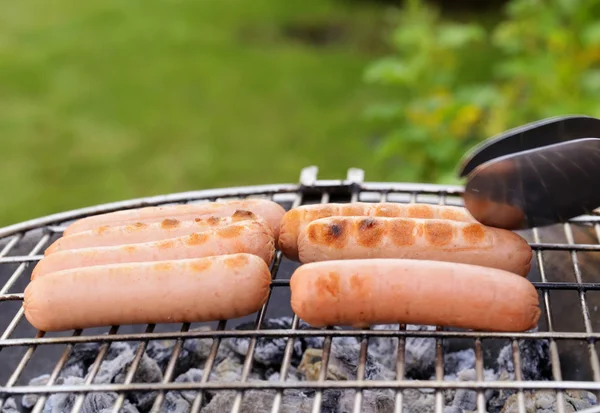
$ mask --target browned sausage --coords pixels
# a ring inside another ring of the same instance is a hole
[[[242,221],[257,220],[267,229],[272,232],[268,224],[263,219],[249,211],[238,210],[232,216],[222,217],[211,216],[181,221],[176,219],[165,219],[159,222],[153,222],[148,224],[140,223],[112,226],[101,226],[94,229],[78,232],[74,234],[60,237],[45,250],[44,254],[48,255],[58,251],[95,247],[111,246],[142,243],[178,237],[221,227],[225,227]]]
[[[166,219],[191,220],[208,216],[224,217],[230,216],[238,210],[245,210],[250,211],[267,221],[273,232],[275,238],[277,241],[280,223],[285,211],[278,203],[263,199],[244,199],[219,202],[213,202],[197,204],[162,206],[158,207],[147,207],[128,210],[124,210],[86,217],[72,223],[65,230],[63,235],[71,235],[79,232],[93,229],[104,226],[115,226],[139,223],[148,224],[154,222],[160,222]]]
[[[475,223],[435,219],[371,217],[329,217],[312,221],[301,231],[298,240],[299,259],[303,263],[330,260],[370,258],[398,258],[443,261],[472,264],[501,269],[525,276],[531,268],[532,251],[526,240],[511,231],[488,227]]]
[[[299,234],[308,223],[317,219],[334,216],[360,216],[430,218],[445,219],[468,222],[476,222],[474,218],[462,207],[421,204],[379,203],[370,203],[357,202],[353,203],[332,203],[301,206],[286,212],[281,221],[280,233],[278,241],[279,248],[287,258],[299,260],[297,243]]]
[[[55,252],[46,256],[37,264],[32,273],[31,279],[54,272],[72,268],[122,263],[158,261],[194,258],[239,253],[248,253],[259,256],[269,265],[275,253],[274,241],[271,231],[268,227],[255,220],[236,222],[225,227],[215,227],[208,230],[178,237],[143,243],[74,249]]]

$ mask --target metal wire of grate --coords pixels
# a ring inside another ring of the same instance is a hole
[[[303,389],[314,390],[311,411],[317,413],[321,411],[325,391],[339,389],[354,390],[352,412],[364,411],[364,390],[391,389],[395,392],[395,412],[404,412],[405,392],[412,389],[431,389],[435,396],[432,411],[442,412],[444,408],[444,391],[451,389],[470,389],[476,391],[477,412],[486,412],[486,391],[516,390],[518,412],[526,412],[526,392],[546,390],[556,392],[557,412],[570,411],[566,398],[571,391],[600,392],[600,366],[595,342],[600,338],[600,316],[597,311],[600,301],[600,242],[600,216],[584,216],[551,228],[537,228],[522,233],[534,250],[534,261],[529,278],[538,290],[543,314],[538,331],[519,333],[478,332],[437,328],[433,330],[411,330],[401,324],[397,330],[351,329],[299,329],[299,318],[292,313],[291,329],[264,329],[263,325],[268,313],[278,314],[287,303],[286,312],[292,312],[288,303],[272,298],[290,287],[288,275],[300,264],[291,262],[278,251],[271,266],[272,284],[269,300],[253,318],[254,329],[237,330],[232,320],[219,321],[211,330],[193,328],[187,323],[175,329],[149,325],[139,332],[112,325],[107,332],[78,330],[63,334],[48,334],[33,329],[26,321],[20,304],[31,270],[49,244],[60,235],[67,224],[73,220],[93,214],[152,205],[209,201],[245,197],[265,197],[280,203],[287,209],[310,203],[345,202],[421,202],[446,205],[461,205],[461,187],[424,184],[365,182],[362,169],[350,169],[344,180],[319,180],[316,166],[302,169],[299,183],[205,190],[139,199],[102,205],[53,215],[0,229],[0,301],[8,321],[0,337],[0,360],[5,371],[4,383],[0,388],[0,409],[10,396],[39,395],[31,412],[42,412],[49,395],[68,393],[77,394],[71,412],[81,412],[86,394],[98,392],[116,392],[118,396],[112,412],[120,411],[129,392],[154,392],[152,412],[164,411],[165,396],[170,390],[196,390],[190,412],[200,412],[210,392],[233,391],[232,413],[241,413],[245,394],[251,390],[274,390],[270,413],[282,411],[285,390]],[[248,337],[249,343],[239,381],[213,382],[210,377],[222,341],[233,337]],[[317,380],[289,381],[295,341],[306,337],[323,337],[321,366]],[[369,342],[374,337],[398,338],[394,380],[367,380],[366,376]],[[435,338],[435,372],[432,380],[407,378],[405,348],[410,337]],[[199,382],[175,382],[175,370],[186,340],[194,338],[212,339],[212,343]],[[470,341],[475,353],[475,380],[444,380],[444,345],[455,340]],[[262,381],[251,380],[257,342],[266,337],[286,340],[278,380]],[[332,341],[345,337],[356,337],[360,345],[355,380],[336,380],[329,377]],[[551,366],[551,380],[526,380],[523,375],[520,340],[548,340]],[[159,382],[139,383],[133,379],[151,340],[175,340],[172,352]],[[136,343],[135,355],[121,383],[97,383],[95,379],[114,342]],[[75,346],[84,343],[101,343],[82,384],[56,384]],[[484,380],[486,346],[498,341],[511,343],[514,380]],[[44,348],[53,348],[57,358],[45,356],[35,365],[33,359]],[[29,377],[47,373],[47,381],[42,385],[28,385]]]

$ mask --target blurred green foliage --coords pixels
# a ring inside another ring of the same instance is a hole
[[[379,59],[369,66],[365,75],[366,81],[393,93],[393,97],[369,106],[368,114],[382,132],[375,154],[385,173],[385,179],[448,183],[457,183],[456,170],[461,157],[475,144],[496,134],[519,125],[551,116],[576,113],[597,116],[600,112],[600,17],[600,0],[509,0],[497,23],[486,25],[471,19],[467,21],[443,19],[438,10],[420,0],[407,0],[405,8],[397,13],[396,28],[391,36],[392,54]]]

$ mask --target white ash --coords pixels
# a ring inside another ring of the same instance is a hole
[[[12,398],[7,398],[4,403],[2,407],[2,413],[19,413],[19,410],[18,410],[16,401]]]
[[[135,358],[136,348],[128,343],[120,343],[116,342],[111,345],[112,351],[108,353],[106,358],[102,363],[98,372],[92,383],[124,383],[126,376],[131,364]],[[143,354],[135,373],[132,382],[137,383],[151,383],[160,382],[163,377],[162,372],[156,361],[151,358],[146,354]],[[127,396],[129,400],[137,406],[141,411],[145,411],[149,410],[156,396],[156,392],[130,392]],[[117,349],[120,352],[116,353]]]
[[[80,413],[110,413],[118,396],[117,393],[111,392],[109,393],[90,393],[85,396],[83,405]],[[58,393],[50,396],[47,400],[43,409],[43,413],[61,413],[70,411],[72,408],[77,396],[76,394]],[[121,411],[124,413],[139,413],[138,409],[128,401],[126,400]],[[70,377],[58,384],[75,384],[79,385],[84,383],[84,379],[77,377]]]
[[[522,380],[550,380],[552,376],[552,366],[549,348],[549,342],[546,340],[519,340],[518,345],[520,356]],[[515,377],[514,370],[512,346],[510,343],[501,349],[497,362],[500,371],[504,370],[508,372],[511,379]]]
[[[187,412],[191,407],[198,392],[193,390],[187,390],[185,391],[172,391],[167,393],[164,401],[163,410],[167,413],[172,413]],[[175,380],[175,382],[201,382],[203,375],[203,370],[192,368],[187,372],[179,376]]]
[[[283,360],[284,354],[288,339],[287,337],[278,338],[274,337],[261,337],[256,340],[254,355],[254,361],[267,366],[274,365],[280,365]],[[322,348],[323,342],[323,337],[298,337],[294,339],[292,355],[292,363],[296,364],[299,363],[306,348]],[[244,337],[232,338],[224,340],[225,346],[238,354],[242,356],[246,356],[252,338]],[[261,330],[284,329],[291,329],[293,321],[291,317],[284,317],[264,320],[260,328]],[[237,326],[235,330],[255,330],[255,325],[254,321]],[[309,329],[312,328],[301,320],[298,324],[298,330]]]
[[[186,372],[192,368],[203,368],[204,364],[210,353],[213,342],[211,338],[193,338],[184,340],[182,346],[174,371],[174,376],[176,377]],[[146,354],[155,360],[163,372],[166,369],[173,352],[176,340],[153,340],[148,343]],[[235,357],[235,353],[224,344],[224,339],[218,349],[215,361],[218,362],[226,358]],[[206,328],[200,328],[191,331],[206,331]]]
[[[526,381],[537,380],[552,380],[552,365],[550,355],[548,340],[519,340],[518,345],[520,357],[521,371],[522,379]],[[513,359],[512,344],[509,343],[500,350],[496,367],[498,380],[515,380],[515,373]],[[502,411],[509,398],[517,393],[513,390],[507,389],[494,392],[494,395],[488,403],[489,411],[492,413]]]
[[[287,338],[271,338],[261,337],[257,339],[251,370],[247,378],[247,382],[281,381],[280,375]],[[323,349],[323,337],[296,337],[286,381],[315,380],[319,378]],[[209,376],[210,383],[240,381],[250,338],[222,339]],[[394,380],[397,360],[398,337],[369,337],[364,380]],[[409,380],[435,380],[436,344],[434,338],[406,337],[405,342],[405,378]],[[213,342],[212,338],[185,339],[176,365],[174,377],[176,382],[201,382]],[[352,335],[332,338],[327,377],[331,380],[356,380],[361,341]],[[172,354],[176,340],[149,341],[134,377],[136,383],[161,381]],[[122,383],[137,352],[137,343],[114,342],[110,347],[94,381],[96,383]],[[548,342],[522,339],[519,343],[523,380],[551,380],[551,369]],[[101,348],[101,343],[77,344],[55,384],[82,383]],[[444,342],[444,380],[473,380],[475,376],[475,354],[472,348],[449,351]],[[328,389],[323,392],[321,413],[343,413],[353,411],[355,390]],[[477,410],[476,392],[468,389],[443,391],[446,413],[463,413]],[[394,411],[395,391],[369,389],[363,391],[362,411],[369,413]],[[435,392],[431,390],[406,389],[403,393],[404,408],[408,413],[434,412]],[[510,343],[497,354],[496,363],[484,372],[484,380],[512,380],[515,376]],[[281,412],[311,412],[315,392],[307,390],[285,390]],[[244,394],[241,412],[271,411],[275,390],[248,390]],[[236,392],[208,390],[203,395],[201,413],[221,412],[230,410]],[[199,391],[167,391],[161,412],[182,413],[189,411]],[[510,412],[515,400],[515,391],[485,391],[486,411],[491,413]],[[127,393],[123,412],[128,413],[145,413],[151,409],[156,393]],[[117,396],[115,393],[87,395],[83,411],[108,413]],[[597,404],[595,397],[589,392],[564,392],[571,412]],[[74,400],[74,396],[59,393],[48,398],[44,407],[44,413],[68,411]],[[543,412],[555,405],[555,401],[542,391],[529,396],[528,403],[534,403],[536,412]],[[292,318],[265,319],[262,329],[291,329]],[[21,405],[29,409],[37,402],[37,395],[24,395]],[[50,376],[46,374],[31,380],[30,385],[44,385]],[[408,325],[407,330],[431,331],[434,327]],[[398,330],[398,325],[373,326],[373,330]],[[254,329],[254,323],[240,325],[237,329]],[[298,329],[312,328],[300,321]]]
[[[444,379],[447,381],[454,381],[458,380],[457,374],[462,371],[475,368],[475,354],[474,350],[469,348],[469,349],[462,350],[455,352],[444,354],[444,359],[443,361],[445,374]]]
[[[556,395],[554,391],[546,390],[541,390],[536,392],[524,392],[523,395],[527,412],[546,413],[553,413],[558,411],[558,407]],[[581,391],[573,391],[567,390],[564,394],[566,412],[573,412],[578,411],[592,407],[597,404],[597,398],[592,393]],[[507,399],[501,413],[515,413],[519,412],[518,403],[518,394],[514,394]]]

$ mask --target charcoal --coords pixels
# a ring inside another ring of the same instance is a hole
[[[117,393],[90,393],[85,396],[80,413],[109,413],[112,409],[118,396]],[[50,396],[45,402],[43,413],[58,413],[67,412],[71,410],[77,396],[74,394],[62,393],[58,393]],[[83,384],[83,379],[79,377],[69,377],[64,380],[60,379],[61,383],[57,379],[57,384]],[[139,413],[138,409],[126,400],[121,411],[125,413]]]
[[[477,406],[477,392],[472,390],[466,389],[457,389],[455,395],[452,405],[459,408],[463,410],[472,411],[476,410]],[[473,369],[467,369],[469,370],[464,370],[458,373],[458,377],[460,381],[472,381],[476,380],[476,371]]]
[[[522,373],[522,379],[527,381],[534,380],[550,380],[552,377],[552,366],[550,357],[549,344],[548,340],[519,340],[518,344]],[[514,370],[512,348],[512,344],[508,343],[505,347],[501,348],[497,361],[499,371],[506,371],[510,379],[514,379]]]
[[[523,392],[526,410],[538,413],[552,413],[558,411],[557,401],[555,392],[548,390],[542,390],[534,392]],[[564,395],[566,407],[566,412],[574,412],[592,407],[597,404],[597,398],[592,393],[585,391],[571,391],[567,390]],[[501,413],[515,413],[519,411],[518,406],[518,394],[514,394],[507,399]]]
[[[272,407],[275,395],[275,391],[269,390],[249,390],[244,393],[240,413],[247,413],[270,412]],[[282,398],[281,413],[291,413],[310,412],[312,408],[313,399],[303,392],[295,390],[287,390]],[[220,392],[212,398],[210,402],[201,410],[201,413],[220,413],[230,411],[234,401],[236,393],[231,391]],[[324,413],[327,411],[322,409]]]
[[[188,390],[186,391],[171,391],[166,394],[164,408],[168,413],[188,412],[198,392],[193,390]],[[200,382],[202,379],[203,371],[198,369],[190,369],[189,371],[179,376],[175,380],[175,382]]]
[[[296,382],[301,380],[300,374],[295,366],[290,366],[288,370],[288,373],[286,377],[286,381],[292,381]],[[278,370],[279,371],[274,371],[273,373],[266,375],[268,381],[280,381],[280,371]]]
[[[130,366],[134,359],[136,352],[132,346],[126,343],[113,343],[113,345],[118,344],[117,348],[121,351],[117,354],[107,354],[107,359],[103,361],[97,374],[94,379],[94,383],[122,383],[124,382]],[[160,382],[163,378],[161,370],[155,360],[144,354],[141,359],[133,378],[133,382],[144,383]],[[142,392],[132,392],[128,394],[128,398],[142,411],[146,411],[151,408],[153,401],[156,396],[156,392]]]
[[[7,399],[6,399],[2,407],[2,413],[19,413],[19,411],[17,407],[17,404],[14,398],[9,398]]]
[[[254,361],[263,365],[268,366],[281,365],[288,339],[287,337],[273,338],[260,337],[256,341],[254,356]],[[292,363],[299,363],[303,353],[306,348],[318,348],[322,347],[323,339],[319,337],[315,338],[310,337],[308,338],[298,338],[294,340],[292,354]],[[246,337],[239,337],[224,340],[224,344],[233,351],[241,356],[246,357],[251,339]],[[292,323],[292,317],[265,319],[261,326],[261,330],[282,329],[291,329]],[[255,330],[255,325],[254,321],[237,326],[235,330]],[[310,328],[307,323],[299,323],[299,329],[303,329]]]
[[[385,413],[393,411],[395,406],[395,399],[394,392],[388,389],[382,390],[363,390],[363,396],[361,410],[362,413]],[[339,400],[338,413],[350,413],[354,412],[355,395],[355,391],[345,391]]]
[[[404,411],[412,413],[432,413],[436,410],[434,408],[435,406],[435,396],[433,392],[425,392],[414,389],[407,389],[403,391],[404,399],[403,405]]]
[[[181,395],[175,392],[170,392],[166,394],[164,402],[161,411],[167,413],[186,413],[190,411],[191,405],[188,401],[181,397]]]
[[[23,396],[21,402],[22,406],[27,409],[31,409],[37,402],[39,398],[39,394],[28,394]],[[29,383],[30,386],[35,386],[46,385],[50,377],[49,373],[39,376],[30,380]]]
[[[370,337],[368,343],[368,352],[381,364],[390,370],[395,370],[396,366],[398,345],[398,339],[393,337]],[[398,331],[399,325],[377,325],[372,327],[372,330],[387,330]],[[409,341],[413,339],[410,337]]]
[[[444,354],[444,360],[445,380],[457,380],[458,373],[464,370],[471,369],[475,367],[475,354],[474,350],[469,348],[469,349],[459,351],[446,354]]]
[[[357,341],[342,340],[334,339],[332,342],[327,372],[327,378],[335,380],[349,380],[356,379],[357,369],[359,359],[360,345]],[[317,380],[319,376],[322,358],[322,350],[318,349],[307,349],[304,354],[301,362],[298,371],[306,380]],[[377,361],[368,352],[365,369],[365,379],[370,380],[389,380],[394,378],[395,374]]]
[[[183,343],[174,371],[174,375],[178,376],[186,372],[192,368],[203,368],[204,364],[210,353],[213,341],[210,337],[203,339],[186,339]],[[165,370],[171,357],[176,340],[153,340],[149,342],[146,350],[146,354],[156,361],[161,370]],[[219,346],[215,362],[216,364],[226,358],[233,357],[238,357],[233,351],[224,344],[224,339]],[[206,331],[208,328],[200,328],[201,331]]]
[[[85,396],[82,408],[79,412],[83,413],[107,413],[111,412],[115,402],[118,397],[117,393],[110,392],[108,393],[90,393]],[[71,410],[77,396],[74,394],[62,393],[53,394],[47,399],[43,409],[43,413],[60,413],[67,412]],[[83,384],[84,380],[78,377],[61,378],[59,377],[56,384],[78,385]],[[139,410],[126,399],[120,412],[125,413],[139,413]]]

